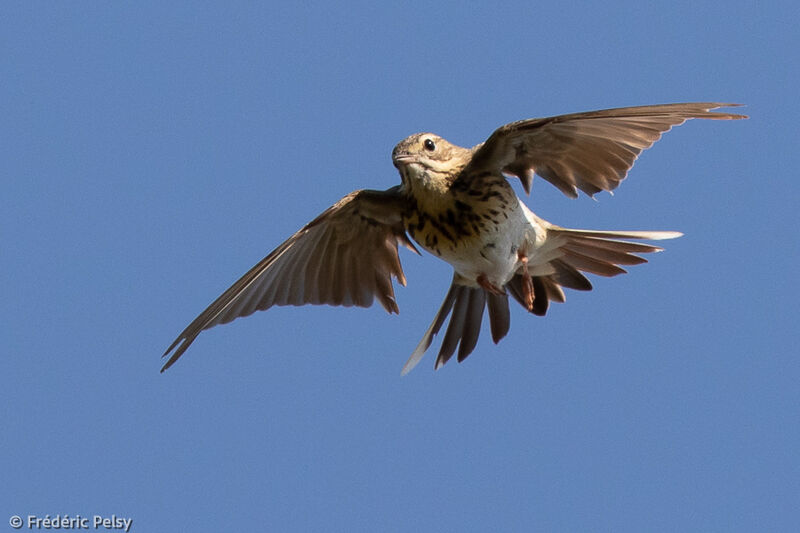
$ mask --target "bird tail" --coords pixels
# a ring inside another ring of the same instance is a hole
[[[592,289],[592,284],[583,273],[589,273],[607,277],[611,277],[628,272],[621,265],[634,265],[646,263],[646,259],[635,254],[659,252],[664,248],[643,243],[629,241],[624,239],[662,240],[680,237],[683,233],[672,231],[599,231],[561,228],[540,220],[547,232],[547,237],[543,245],[536,250],[535,259],[528,268],[532,278],[534,297],[531,313],[541,316],[546,314],[550,301],[564,303],[565,297],[562,287],[575,290],[588,291]],[[523,276],[517,273],[506,285],[508,292],[526,309],[523,287]]]
[[[484,308],[488,307],[488,311],[493,342],[497,343],[506,335],[510,326],[508,293],[534,315],[545,316],[551,301],[565,302],[564,288],[586,291],[591,290],[592,284],[583,273],[611,277],[627,272],[620,265],[634,265],[648,262],[637,254],[660,252],[662,248],[648,244],[628,241],[624,239],[660,240],[678,238],[682,233],[670,231],[598,231],[561,228],[540,219],[539,223],[547,230],[547,236],[543,244],[537,248],[528,265],[534,297],[531,309],[526,304],[522,274],[518,273],[504,286],[508,294],[496,294],[479,287],[466,286],[455,274],[449,290],[433,321],[400,373],[405,375],[418,364],[449,315],[450,319],[435,364],[436,370],[446,363],[458,349],[457,361],[461,362],[474,350],[480,331]]]
[[[458,348],[457,360],[461,362],[474,350],[481,328],[484,308],[488,307],[490,326],[493,340],[496,344],[508,333],[510,325],[510,314],[507,294],[495,294],[478,287],[472,287],[459,283],[459,277],[456,273],[442,305],[428,329],[401,371],[401,375],[405,375],[416,366],[430,346],[434,337],[440,330],[445,320],[452,313],[435,365],[436,370],[448,361]]]

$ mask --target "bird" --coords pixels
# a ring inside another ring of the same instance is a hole
[[[421,255],[415,244],[454,267],[452,281],[438,312],[402,369],[403,376],[419,362],[447,320],[448,324],[433,368],[438,369],[456,354],[462,363],[475,349],[486,309],[492,338],[496,345],[510,330],[509,295],[532,315],[545,316],[551,302],[565,302],[564,288],[582,291],[593,289],[586,273],[609,277],[627,272],[621,267],[648,262],[639,255],[663,250],[659,246],[635,241],[672,239],[683,235],[675,231],[611,231],[572,229],[552,224],[533,213],[515,192],[509,180],[517,178],[529,196],[535,174],[552,184],[568,197],[577,198],[580,191],[591,197],[602,191],[612,192],[624,179],[642,151],[652,146],[666,131],[691,119],[741,120],[748,116],[714,110],[741,104],[702,102],[625,107],[522,120],[499,127],[482,143],[470,148],[458,146],[433,133],[418,133],[405,138],[393,148],[392,159],[402,182],[386,190],[360,189],[345,196],[283,242],[217,298],[183,330],[161,357],[170,355],[160,372],[172,367],[203,330],[276,306],[315,304],[370,307],[376,298],[388,313],[399,313],[392,278],[405,287],[406,280],[399,258],[399,245]]]

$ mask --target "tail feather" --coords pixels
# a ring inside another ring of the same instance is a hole
[[[403,376],[416,366],[430,346],[435,335],[439,332],[448,316],[450,317],[447,329],[435,363],[436,370],[446,363],[458,349],[457,361],[461,362],[474,351],[480,332],[484,309],[488,306],[489,319],[493,342],[497,343],[506,335],[510,328],[510,314],[507,295],[487,293],[483,288],[471,287],[459,283],[459,277],[456,275],[442,305],[414,351],[400,372]]]
[[[463,304],[467,309],[465,316],[465,321],[463,325],[457,360],[461,362],[474,350],[480,333],[483,313],[486,302],[486,291],[481,289],[467,291],[466,297],[467,301]],[[455,305],[462,305],[459,301]],[[443,364],[447,361],[442,361]]]
[[[546,227],[547,237],[544,245],[537,249],[536,262],[529,267],[534,289],[534,305],[531,313],[541,316],[547,313],[550,301],[562,303],[566,300],[562,287],[585,291],[592,289],[592,284],[582,273],[586,272],[609,277],[627,272],[620,265],[646,264],[647,260],[635,254],[661,252],[662,248],[644,243],[632,242],[619,239],[637,239],[660,240],[676,238],[683,235],[679,232],[665,231],[605,231],[577,230],[557,227],[539,219],[537,221]],[[512,296],[525,308],[522,290],[522,275],[516,274],[506,286]],[[544,250],[544,255],[540,255],[540,250]]]
[[[549,299],[547,293],[547,288],[545,282],[547,278],[543,277],[532,277],[532,283],[534,294],[533,306],[531,310],[532,313],[538,316],[544,316],[546,313],[549,306]],[[517,276],[517,281],[521,281],[521,276]]]
[[[575,237],[585,237],[603,239],[634,239],[657,240],[664,240],[677,238],[683,235],[681,232],[673,231],[618,231],[588,230],[564,228],[550,224],[547,228],[548,234],[552,233],[556,234],[567,235],[572,238]],[[626,243],[629,244],[638,244],[636,243]]]
[[[578,242],[572,242],[563,247],[567,250],[578,253],[593,259],[607,262],[619,265],[633,265],[645,263],[648,261],[638,255],[633,255],[627,251],[619,251],[610,246],[604,246],[608,241],[584,239]],[[651,251],[657,251],[657,248]]]
[[[432,323],[426,331],[419,343],[405,364],[401,371],[401,375],[404,375],[411,371],[419,362],[431,344],[434,336],[438,333],[445,320],[449,315],[454,303],[456,296],[456,291],[459,286],[454,283],[452,283],[446,296]]]
[[[667,231],[599,231],[566,229],[554,226],[547,228],[548,238],[559,243],[558,249],[563,253],[561,261],[577,270],[609,277],[627,272],[618,265],[633,265],[646,263],[647,260],[635,254],[659,252],[662,248],[646,244],[625,241],[619,239],[637,239],[660,240],[680,237],[682,233]]]
[[[564,302],[564,296],[558,284],[552,280],[550,276],[533,276],[531,280],[532,282],[534,297],[533,306],[530,312],[538,316],[544,316],[548,310],[550,301]],[[517,274],[507,283],[506,288],[515,300],[527,309],[524,296],[522,283],[522,274]]]
[[[560,259],[555,259],[551,263],[556,273],[552,276],[554,281],[561,286],[575,290],[588,291],[592,289],[592,284],[579,270]]]
[[[562,288],[552,277],[543,278],[548,300],[563,304],[566,300],[566,298]]]
[[[576,235],[571,235],[570,240],[574,243],[583,243],[589,246],[601,247],[610,250],[614,250],[620,252],[649,253],[663,250],[662,248],[644,243],[627,241],[605,238],[592,237]],[[600,243],[597,242],[599,239]]]
[[[452,313],[449,320],[448,327],[444,336],[436,362],[434,367],[437,369],[448,361],[454,352],[465,333],[465,327],[466,317],[469,305],[470,296],[469,291],[466,287],[458,287],[456,299],[452,308]]]
[[[488,311],[490,323],[490,327],[493,341],[496,345],[508,333],[510,326],[510,312],[507,295],[500,295],[492,293],[487,294]]]
[[[639,254],[657,252],[663,249],[649,244],[627,241],[621,239],[637,239],[660,240],[680,237],[682,233],[665,231],[593,231],[562,228],[537,219],[547,232],[546,240],[537,247],[528,268],[533,288],[534,298],[531,313],[541,316],[545,315],[551,302],[563,303],[566,298],[562,287],[585,291],[592,290],[592,285],[583,272],[606,276],[613,276],[626,272],[620,265],[634,265],[646,262]],[[480,333],[484,308],[488,307],[489,319],[493,342],[498,343],[508,332],[510,327],[509,294],[527,309],[524,296],[522,275],[518,273],[504,286],[508,294],[503,295],[486,292],[483,288],[469,286],[456,274],[441,307],[400,373],[404,376],[417,365],[448,318],[449,322],[435,364],[437,370],[458,351],[457,359],[460,363],[474,350]]]

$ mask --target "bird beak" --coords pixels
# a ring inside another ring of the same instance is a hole
[[[413,162],[417,159],[410,154],[406,153],[397,153],[399,154],[394,154],[392,158],[394,166],[399,169],[401,165],[405,165]]]

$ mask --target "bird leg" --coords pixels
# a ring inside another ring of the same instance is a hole
[[[476,280],[479,285],[488,292],[499,295],[504,295],[506,294],[504,290],[498,287],[489,281],[486,275],[482,273],[478,276]]]
[[[521,252],[518,252],[518,257],[522,264],[522,288],[525,305],[529,312],[533,312],[534,297],[534,293],[532,279],[527,267],[528,263],[528,257]]]

